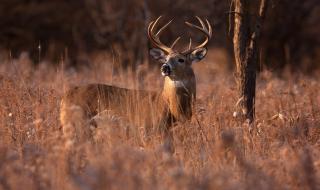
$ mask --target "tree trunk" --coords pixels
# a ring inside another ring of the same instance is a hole
[[[249,10],[250,4],[250,0],[233,0],[234,6],[234,34],[233,39],[234,47],[234,51],[236,66],[236,77],[238,92],[239,99],[237,103],[237,116],[240,115],[241,119],[248,120],[251,124],[254,119],[255,108],[254,104],[255,104],[256,75],[256,70],[258,63],[258,55],[260,54],[260,50],[257,42],[260,35],[260,31],[262,23],[264,19],[268,0],[261,0],[260,5],[259,14],[255,21],[256,23],[254,28],[250,28],[250,15]]]

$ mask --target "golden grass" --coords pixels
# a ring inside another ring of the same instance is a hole
[[[70,85],[91,82],[100,82],[133,88],[142,87],[149,89],[159,89],[161,82],[160,70],[143,72],[143,79],[133,81],[130,74],[112,75],[110,64],[102,59],[95,60],[91,68],[84,68],[77,72],[71,69],[62,70],[60,66],[54,67],[44,63],[34,68],[26,58],[15,60],[2,60],[0,66],[1,81],[0,98],[0,189],[320,189],[320,163],[320,112],[319,75],[310,76],[301,74],[284,74],[280,77],[266,70],[259,75],[257,83],[256,118],[255,127],[252,134],[248,134],[248,127],[232,117],[236,100],[235,84],[231,72],[221,70],[210,62],[216,62],[209,57],[202,63],[195,65],[195,70],[198,80],[197,115],[200,125],[194,119],[188,124],[178,124],[173,128],[176,151],[172,157],[164,152],[158,136],[154,136],[146,147],[141,147],[136,141],[134,135],[126,135],[127,128],[133,127],[123,118],[111,115],[96,132],[94,143],[83,143],[69,147],[62,135],[58,117],[60,98],[65,89]]]

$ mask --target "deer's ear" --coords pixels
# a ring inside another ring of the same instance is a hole
[[[149,52],[152,57],[156,60],[162,63],[165,63],[166,61],[166,56],[164,52],[165,51],[163,51],[160,49],[156,48],[152,48]]]
[[[205,48],[199,48],[197,49],[190,53],[190,54],[189,58],[192,63],[194,63],[198,62],[203,59],[206,55],[207,53],[207,49]]]

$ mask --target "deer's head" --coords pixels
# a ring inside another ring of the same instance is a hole
[[[208,20],[203,21],[198,17],[196,17],[201,25],[202,26],[198,26],[185,21],[185,24],[202,32],[205,36],[205,40],[199,45],[195,47],[192,47],[192,42],[190,38],[189,48],[181,52],[174,50],[174,47],[181,37],[179,37],[173,42],[171,46],[167,46],[163,44],[160,40],[160,35],[164,30],[171,22],[172,20],[155,32],[157,24],[161,17],[153,21],[149,24],[148,30],[148,34],[150,41],[156,47],[150,50],[150,55],[159,62],[163,64],[161,68],[162,75],[165,76],[167,80],[174,82],[179,82],[183,81],[187,82],[191,80],[191,81],[195,83],[195,79],[193,70],[191,66],[192,64],[201,60],[206,56],[207,51],[206,46],[209,40],[212,36],[212,29]]]

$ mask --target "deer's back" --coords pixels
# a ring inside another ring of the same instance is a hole
[[[60,116],[62,124],[66,123],[70,118],[72,114],[76,111],[80,111],[85,117],[90,118],[102,111],[107,109],[121,115],[125,115],[130,117],[134,117],[139,114],[145,117],[152,117],[162,112],[163,107],[161,101],[160,94],[154,92],[139,90],[135,90],[117,87],[108,85],[100,84],[89,84],[91,85],[80,86],[71,88],[67,93],[63,96],[61,104]]]

